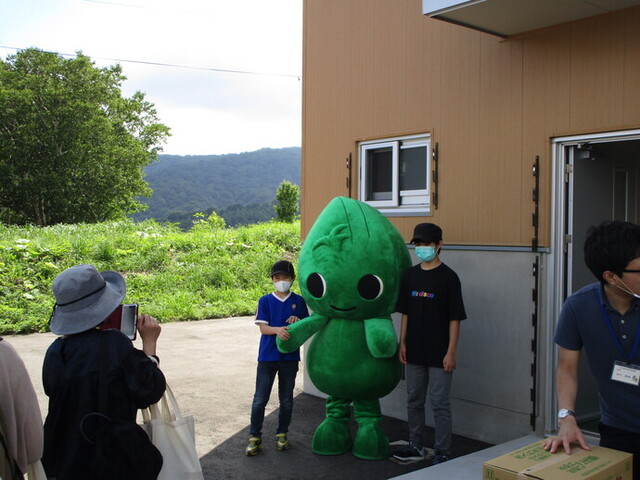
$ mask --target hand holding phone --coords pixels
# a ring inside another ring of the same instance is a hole
[[[156,355],[157,340],[161,332],[161,327],[157,320],[149,315],[140,315],[138,319],[138,325],[137,325],[142,341],[142,350],[148,355]]]
[[[135,340],[137,329],[138,304],[126,304],[122,305],[119,305],[100,326],[101,329],[116,329],[120,330],[131,340]]]

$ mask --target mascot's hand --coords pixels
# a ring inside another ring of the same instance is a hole
[[[280,337],[276,338],[276,343],[278,350],[282,353],[289,353],[299,348],[309,338],[324,326],[329,319],[326,317],[314,314],[287,326],[287,330],[290,335],[288,340],[282,340]]]
[[[385,318],[376,318],[364,320],[364,327],[367,346],[373,357],[378,358],[388,358],[396,355],[398,345],[395,331],[390,317]]]

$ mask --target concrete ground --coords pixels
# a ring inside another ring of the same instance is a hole
[[[263,480],[274,479],[318,479],[322,478],[349,479],[355,478],[388,479],[427,467],[427,460],[405,465],[390,460],[365,461],[348,454],[336,456],[320,456],[311,451],[311,441],[314,429],[324,419],[324,400],[302,392],[302,373],[298,375],[295,394],[293,418],[289,434],[292,448],[284,453],[276,450],[274,437],[277,420],[277,388],[273,390],[271,400],[267,408],[263,434],[264,446],[260,454],[254,457],[244,456],[244,450],[249,434],[249,417],[254,388],[259,332],[251,316],[193,322],[164,324],[159,341],[158,354],[161,360],[160,364],[183,412],[194,416],[196,428],[196,445],[203,469],[205,479],[222,479],[259,478]],[[25,361],[40,402],[43,419],[47,412],[47,398],[42,390],[41,375],[42,361],[46,350],[56,337],[51,333],[18,336],[5,336]],[[407,422],[384,416],[382,425],[392,442],[407,439]],[[458,457],[486,448],[488,444],[454,435],[454,456]],[[432,440],[433,431],[428,431],[428,442]],[[140,341],[136,339],[136,346],[140,347]]]

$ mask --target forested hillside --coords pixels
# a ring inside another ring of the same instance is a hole
[[[229,225],[248,224],[268,220],[275,215],[273,205],[277,188],[283,180],[300,185],[300,147],[290,147],[279,149],[264,149],[236,154],[191,156],[160,155],[157,161],[145,168],[146,180],[153,191],[152,198],[139,200],[150,206],[146,211],[134,214],[134,219],[138,221],[150,218],[177,223],[187,229],[194,214],[200,212],[207,214],[215,210]]]

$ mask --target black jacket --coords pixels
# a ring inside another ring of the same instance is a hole
[[[115,420],[136,422],[137,409],[146,407],[159,401],[166,387],[165,378],[155,362],[140,350],[134,348],[132,343],[121,331],[92,329],[86,332],[55,340],[47,351],[43,366],[43,383],[45,392],[49,397],[48,413],[44,426],[44,452],[42,461],[48,477],[54,477],[58,480],[86,479],[89,466],[89,445],[80,432],[80,422],[86,414],[98,411],[98,392],[99,358],[101,338],[108,340],[108,404],[106,414]]]

